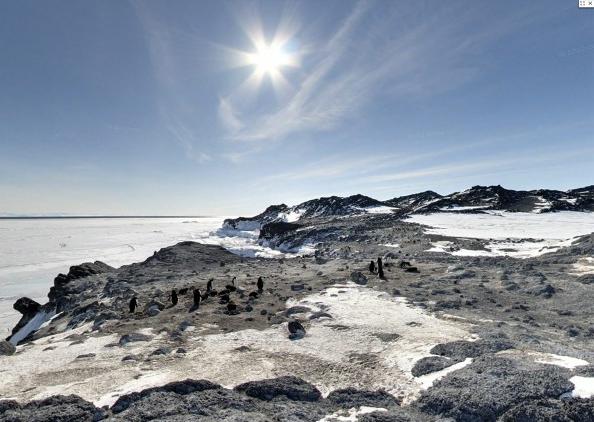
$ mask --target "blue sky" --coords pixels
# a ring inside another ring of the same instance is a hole
[[[2,1],[0,14],[0,213],[142,214],[250,214],[272,203],[294,204],[314,197],[360,193],[383,199],[429,189],[447,194],[477,184],[497,184],[521,190],[542,187],[565,189],[594,184],[594,12],[577,8],[577,1],[305,1],[295,2],[149,1]],[[261,52],[270,46],[283,57],[264,72]]]

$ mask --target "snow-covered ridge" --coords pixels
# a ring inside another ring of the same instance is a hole
[[[240,230],[256,230],[269,223],[281,222],[298,223],[303,220],[322,217],[336,217],[371,214],[389,214],[396,213],[401,216],[434,212],[465,212],[495,210],[517,212],[545,213],[559,211],[594,211],[594,186],[565,191],[543,189],[527,191],[518,191],[506,189],[500,186],[475,186],[463,191],[443,196],[433,191],[427,191],[382,201],[361,194],[344,197],[332,196],[310,200],[291,207],[284,204],[270,206],[263,212],[253,217],[243,217],[225,220],[223,227]]]

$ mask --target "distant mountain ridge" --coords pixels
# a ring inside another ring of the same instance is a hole
[[[331,196],[310,200],[291,207],[284,204],[270,206],[260,214],[253,217],[243,217],[225,220],[223,228],[245,230],[256,230],[269,223],[293,223],[304,219],[335,216],[343,216],[382,213],[396,213],[400,216],[404,216],[419,213],[444,212],[478,212],[493,210],[540,213],[562,211],[594,211],[594,185],[566,191],[543,189],[524,191],[508,190],[497,184],[497,186],[474,186],[466,190],[443,196],[433,191],[426,191],[382,201],[360,194],[345,197]]]

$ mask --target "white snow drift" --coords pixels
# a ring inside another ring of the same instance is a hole
[[[490,240],[486,246],[486,250],[448,249],[451,244],[437,242],[430,251],[445,252],[460,256],[500,256],[504,255],[522,258],[540,255],[544,253],[555,251],[561,247],[571,245],[577,236],[588,234],[594,232],[594,213],[582,212],[534,213],[516,213],[501,211],[489,211],[478,214],[435,213],[424,215],[413,215],[406,220],[428,226],[427,233],[463,238],[484,239]]]

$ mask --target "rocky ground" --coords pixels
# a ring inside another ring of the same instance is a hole
[[[377,421],[517,421],[594,421],[594,399],[582,391],[594,378],[594,294],[592,273],[574,274],[574,264],[594,255],[594,235],[585,236],[571,246],[530,260],[505,257],[461,257],[427,251],[435,241],[446,241],[466,249],[484,249],[483,241],[425,234],[422,226],[402,221],[397,214],[365,215],[312,218],[262,229],[262,242],[278,248],[297,248],[306,244],[315,244],[315,255],[288,259],[241,258],[219,247],[186,242],[159,251],[143,262],[114,269],[99,263],[83,264],[56,278],[49,304],[40,307],[22,300],[19,306],[24,317],[19,330],[41,314],[53,318],[20,342],[15,352],[7,342],[1,343],[0,390],[0,420],[144,420],[323,421],[344,420]],[[192,305],[192,287],[204,292],[210,278],[217,293],[208,296],[196,310]],[[298,319],[307,332],[304,338],[290,340],[287,323]],[[385,266],[385,280],[368,271],[368,262],[382,256]],[[140,305],[134,314],[128,312],[128,302],[135,295]],[[179,294],[179,303],[173,307],[168,294],[174,288]],[[218,293],[233,284],[228,299]],[[258,292],[256,281],[262,276],[265,288]]]

